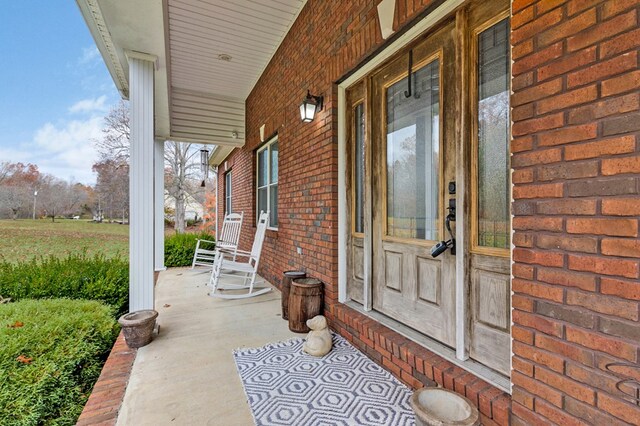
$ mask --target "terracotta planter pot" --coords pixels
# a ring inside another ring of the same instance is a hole
[[[475,426],[480,424],[479,413],[477,409],[470,400],[454,392],[443,388],[431,387],[426,387],[415,391],[410,400],[411,407],[414,410],[417,426]]]
[[[158,312],[154,310],[141,310],[123,315],[118,321],[122,327],[122,329],[127,345],[131,348],[139,348],[144,346],[151,342],[156,319],[158,315]]]

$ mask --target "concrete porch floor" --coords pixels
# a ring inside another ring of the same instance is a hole
[[[252,299],[225,300],[208,297],[208,274],[186,268],[174,268],[161,273],[156,286],[156,309],[159,313],[160,333],[151,344],[138,350],[118,419],[117,425],[253,425],[253,420],[231,351],[240,347],[259,347],[271,342],[305,336],[290,332],[286,321],[281,318],[280,293],[277,289]]]

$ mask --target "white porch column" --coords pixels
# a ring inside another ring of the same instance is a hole
[[[154,259],[155,271],[161,271],[166,269],[164,265],[164,141],[163,139],[156,139],[154,145],[154,190],[155,226]]]
[[[131,149],[130,154],[130,240],[129,293],[130,299],[129,308],[131,312],[143,309],[154,309],[154,158],[154,68],[155,60],[152,56],[135,52],[127,52],[129,63]]]

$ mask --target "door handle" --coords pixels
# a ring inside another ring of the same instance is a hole
[[[448,232],[451,238],[448,240],[439,242],[434,246],[432,247],[431,252],[432,257],[436,258],[450,248],[452,256],[456,254],[456,248],[455,239],[451,227],[451,222],[456,220],[455,214],[456,212],[456,202],[455,198],[449,199],[449,206],[447,207],[448,213],[445,219],[445,225]]]

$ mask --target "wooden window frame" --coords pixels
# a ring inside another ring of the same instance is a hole
[[[470,184],[471,194],[470,231],[471,237],[470,252],[476,254],[509,258],[511,255],[511,247],[501,248],[482,246],[478,245],[478,237],[479,225],[478,221],[479,207],[478,186],[479,182],[478,175],[479,162],[478,153],[479,148],[478,129],[478,113],[479,91],[478,87],[479,59],[479,45],[478,40],[480,33],[510,17],[510,11],[506,10],[472,30],[471,35],[470,98],[469,96],[471,117],[470,124],[470,145],[471,153],[470,157],[471,169]],[[509,232],[511,232],[511,216],[509,216]],[[509,191],[511,187],[511,176],[508,183]],[[508,166],[510,171],[510,157]],[[512,138],[509,133],[509,140]]]

